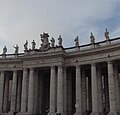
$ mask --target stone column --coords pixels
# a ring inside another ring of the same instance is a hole
[[[81,68],[78,64],[76,67],[76,101],[75,108],[76,106],[76,111],[75,115],[82,115],[82,93],[81,80]]]
[[[63,104],[64,106],[63,101],[63,67],[62,66],[58,66],[58,76],[57,89],[57,113],[61,113],[61,115],[63,115]]]
[[[29,79],[29,83],[28,96],[28,112],[33,113],[34,111],[34,105],[33,107],[34,103],[33,101],[34,99],[34,69],[32,68],[30,68],[30,74]]]
[[[97,81],[96,68],[96,64],[91,64],[91,76],[92,90],[92,115],[95,115],[93,114],[97,115],[98,113],[98,98],[97,85]]]
[[[21,105],[21,112],[26,112],[27,110],[27,100],[28,92],[27,94],[28,89],[27,91],[28,85],[28,72],[26,67],[24,70],[23,68],[23,74],[22,87],[22,92]]]
[[[66,114],[67,106],[67,70],[66,69],[68,68],[64,67],[64,115],[68,115]]]
[[[39,90],[38,88],[39,92],[38,96],[39,95],[38,97],[40,98],[38,99],[39,101],[38,106],[39,104],[39,113],[41,114],[43,112],[42,107],[43,100],[44,94],[43,96],[44,86],[43,88],[44,84],[44,78],[43,80],[44,77],[42,73],[42,71],[39,75]]]
[[[18,75],[18,82],[17,86],[18,84],[17,93],[17,104],[16,111],[19,112],[20,111],[21,103],[21,95],[22,83],[22,76],[20,72]]]
[[[119,81],[118,68],[115,64],[114,70],[115,80],[115,86],[116,98],[116,102],[117,112],[120,112],[120,92]]]
[[[85,113],[87,109],[87,88],[86,81],[85,70],[82,70],[82,84],[81,82],[82,86],[82,112]]]
[[[98,68],[97,70],[97,74],[98,88],[98,110],[101,114],[103,110],[103,96],[102,83],[102,79],[101,68]]]
[[[68,71],[67,76],[67,113],[65,114],[70,115],[71,115],[73,111],[72,110],[72,92],[73,94],[72,88],[72,84],[73,86],[72,81],[72,74],[71,67]]]
[[[114,85],[115,87],[115,82],[113,70],[113,66],[112,62],[109,61],[108,64],[108,79],[109,93],[109,98],[110,106],[110,110],[109,115],[117,115],[116,108],[116,104],[115,93],[115,89]]]
[[[3,106],[3,102],[4,96],[3,98],[4,94],[4,88],[5,76],[4,71],[1,71],[0,82],[0,112],[2,112]]]
[[[10,110],[11,112],[15,112],[16,110],[16,106],[17,92],[17,71],[15,70],[14,69],[13,74],[12,86],[11,99],[11,103]]]
[[[3,112],[8,112],[8,104],[9,90],[9,76],[6,75],[5,78],[5,84],[4,93],[4,97],[3,108]]]
[[[38,112],[38,82],[39,84],[38,79],[38,71],[37,71],[35,72],[34,73],[34,111],[37,112]]]
[[[54,115],[55,113],[55,107],[56,103],[55,105],[56,101],[56,96],[55,98],[56,94],[55,95],[56,91],[56,88],[55,90],[56,86],[56,81],[55,70],[55,66],[52,66],[51,68],[50,81],[50,110],[49,115]]]

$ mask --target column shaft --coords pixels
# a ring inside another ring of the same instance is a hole
[[[87,89],[86,80],[85,71],[83,69],[82,74],[82,84],[81,82],[82,86],[82,112],[86,112],[87,108]]]
[[[19,112],[20,111],[21,101],[21,95],[22,83],[22,77],[21,73],[19,73],[18,78],[18,82],[17,95],[17,104],[16,111]]]
[[[97,101],[98,97],[97,87],[97,83],[96,70],[96,64],[92,64],[91,67],[91,76],[92,90],[92,113],[97,113],[98,111],[98,99]]]
[[[14,69],[13,74],[12,86],[11,99],[11,106],[10,110],[11,112],[15,112],[16,110],[16,103],[17,95],[16,97],[17,93],[17,71],[15,70]]]
[[[4,96],[3,98],[4,94],[4,88],[5,76],[4,71],[1,71],[0,82],[0,112],[2,112],[3,106],[3,102]]]
[[[56,103],[55,105],[56,101],[56,96],[55,98],[56,94],[55,95],[56,91],[56,88],[55,90],[56,86],[56,81],[55,70],[55,66],[51,67],[50,81],[50,114],[53,114],[51,113],[55,114],[55,107]]]
[[[97,70],[97,74],[98,88],[98,111],[101,112],[103,111],[103,99],[102,101],[103,97],[102,94],[103,96],[102,92],[103,94],[102,89],[102,78],[101,69],[99,67]]]
[[[68,68],[64,67],[64,114],[66,115],[67,105],[67,70],[66,69]]]
[[[75,108],[76,106],[76,111],[75,115],[82,115],[82,91],[81,78],[81,67],[77,65],[76,68],[76,103]]]
[[[28,92],[27,94],[28,89],[27,91],[28,85],[28,74],[27,69],[25,69],[23,70],[23,74],[22,87],[22,92],[21,105],[21,112],[26,112],[27,110],[27,100]]]
[[[109,90],[109,94],[110,108],[110,113],[115,113],[116,111],[116,102],[115,99],[116,101],[115,96],[115,86],[114,88],[115,84],[114,82],[115,80],[114,79],[113,66],[112,62],[108,62],[108,80]]]
[[[34,110],[34,106],[33,108],[34,102],[33,104],[34,96],[34,69],[32,67],[30,70],[29,83],[28,97],[28,112],[33,112]]]
[[[120,113],[120,93],[119,80],[118,69],[116,65],[114,69],[115,81],[115,85],[116,99],[116,103],[117,111],[119,111]]]
[[[4,93],[4,97],[3,108],[3,112],[8,112],[8,104],[9,90],[9,76],[5,76],[5,84]]]
[[[57,113],[61,113],[61,115],[63,115],[63,67],[62,66],[58,66],[58,76],[57,89]]]

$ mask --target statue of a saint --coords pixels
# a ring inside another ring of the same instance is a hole
[[[41,40],[42,41],[41,48],[39,48],[43,51],[48,50],[50,48],[50,44],[48,38],[49,37],[48,33],[42,33],[44,34],[40,34]]]
[[[32,43],[32,50],[36,50],[35,49],[36,44],[34,40],[30,43]]]
[[[3,55],[6,55],[7,51],[6,45],[5,47],[4,45],[3,51]]]
[[[15,49],[15,53],[13,54],[17,55],[18,54],[18,50],[19,50],[18,44],[15,45],[17,46],[13,46]]]
[[[55,45],[55,39],[52,37],[51,41],[50,39],[51,43],[51,46],[54,47]]]
[[[58,43],[59,46],[62,46],[62,42],[63,40],[61,36],[61,34],[58,39],[59,40]]]
[[[108,42],[109,38],[109,32],[108,32],[106,27],[105,36],[105,37]]]
[[[93,34],[91,33],[90,37],[91,41],[91,44],[94,44],[95,42],[95,38]]]
[[[77,36],[74,41],[75,41],[75,45],[76,47],[79,46],[79,37]]]
[[[27,50],[28,50],[28,42],[27,39],[24,45],[24,49]]]

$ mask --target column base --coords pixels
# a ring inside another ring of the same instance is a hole
[[[104,113],[100,112],[93,112],[89,115],[104,115]]]
[[[108,115],[120,115],[120,112],[109,112]]]
[[[38,115],[38,113],[32,112],[19,112],[15,115]]]
[[[16,112],[11,112],[11,111],[6,114],[8,115],[16,115],[18,113]]]
[[[75,113],[73,114],[75,115],[83,115],[82,112],[77,112]]]
[[[0,113],[0,115],[8,115],[8,113]]]
[[[64,115],[64,113],[55,113],[57,114],[53,114],[56,115]]]
[[[55,115],[55,112],[50,112],[46,115]]]

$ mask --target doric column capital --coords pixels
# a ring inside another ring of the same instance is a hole
[[[30,71],[34,71],[34,68],[30,68]]]
[[[54,64],[52,67],[51,65],[51,69],[55,69],[55,68]]]
[[[23,71],[27,71],[28,69],[27,68],[23,68]]]
[[[113,64],[113,62],[112,61],[108,61],[108,64]]]

